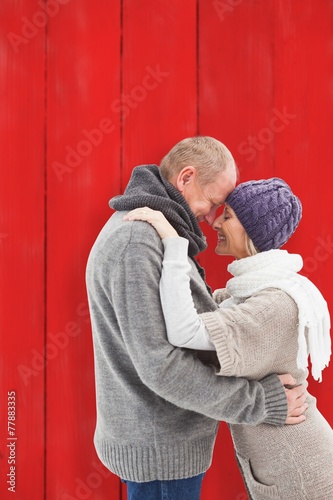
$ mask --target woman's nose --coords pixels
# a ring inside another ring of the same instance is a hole
[[[214,220],[212,225],[213,229],[217,231],[221,228],[223,221],[223,214],[221,215]]]

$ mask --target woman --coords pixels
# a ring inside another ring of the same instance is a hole
[[[282,179],[273,178],[268,180],[250,181],[239,185],[227,198],[223,214],[215,220],[213,227],[218,233],[216,252],[220,255],[232,255],[237,259],[228,266],[228,270],[234,277],[228,281],[226,289],[217,290],[213,296],[220,306],[216,311],[197,315],[191,297],[188,274],[187,240],[180,238],[161,213],[146,208],[133,210],[125,219],[147,221],[155,227],[162,239],[165,253],[160,288],[162,305],[165,315],[169,341],[174,345],[193,349],[216,350],[220,365],[218,374],[259,379],[270,373],[291,373],[300,384],[308,375],[308,358],[311,359],[313,377],[321,382],[321,372],[328,364],[331,352],[330,321],[327,305],[319,291],[308,279],[298,274],[302,266],[302,257],[280,249],[295,231],[301,218],[301,203]],[[274,499],[296,500],[333,499],[333,431],[316,407],[316,399],[309,394],[306,421],[298,426],[273,427],[265,424],[256,426],[230,424],[237,457],[250,497],[255,500]]]

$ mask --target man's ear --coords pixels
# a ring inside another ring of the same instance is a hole
[[[183,194],[184,191],[189,184],[193,183],[197,175],[195,167],[191,166],[185,166],[179,173],[176,180],[176,186],[179,191]]]

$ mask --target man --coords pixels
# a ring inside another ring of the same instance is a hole
[[[282,384],[294,384],[292,377],[271,375],[258,382],[237,378],[217,377],[210,359],[207,365],[200,361],[193,350],[175,348],[167,342],[159,291],[163,247],[159,236],[149,224],[142,222],[125,222],[122,217],[131,209],[146,206],[161,211],[181,236],[189,239],[189,260],[191,264],[191,287],[194,303],[199,313],[215,310],[216,305],[204,280],[204,272],[195,259],[196,255],[207,247],[199,223],[205,221],[212,225],[217,209],[236,185],[236,168],[232,155],[222,143],[210,137],[195,137],[186,139],[175,145],[163,159],[159,168],[155,165],[146,165],[135,168],[124,194],[111,199],[110,204],[116,211],[101,231],[90,253],[86,278],[93,332],[96,378],[97,420],[94,442],[99,457],[106,467],[127,482],[129,500],[195,500],[199,498],[203,475],[210,465],[218,422],[282,425],[302,422],[306,408],[304,387],[285,390]]]

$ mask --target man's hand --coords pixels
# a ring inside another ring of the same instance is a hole
[[[288,414],[285,424],[297,424],[303,422],[306,418],[304,414],[305,410],[310,406],[306,403],[306,389],[305,384],[299,385],[295,387],[296,382],[294,378],[290,374],[280,375],[278,377],[285,388],[288,406]]]

